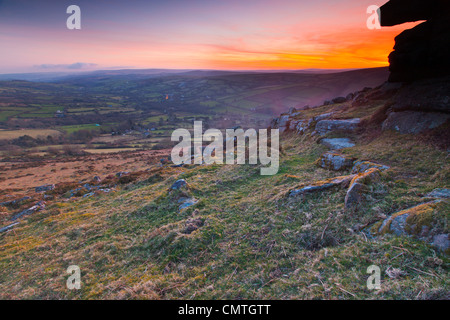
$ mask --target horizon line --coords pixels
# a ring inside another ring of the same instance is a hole
[[[4,72],[0,71],[0,75],[14,75],[37,74],[87,74],[96,72],[127,71],[147,71],[151,70],[158,71],[177,71],[181,72],[204,71],[211,71],[234,72],[238,73],[253,72],[263,73],[266,72],[285,72],[318,71],[331,71],[342,72],[359,70],[370,69],[387,68],[390,66],[381,66],[377,67],[348,68],[313,68],[291,69],[217,69],[187,68],[151,68],[153,67],[145,68],[134,68],[126,67],[128,68],[106,69],[101,68],[92,70],[79,70],[47,71],[19,72]]]

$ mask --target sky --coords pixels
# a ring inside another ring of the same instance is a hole
[[[365,24],[369,16],[366,12],[368,5],[383,5],[388,0],[185,0],[69,0],[0,0],[0,73],[80,71],[101,69],[154,68],[185,69],[251,70],[281,69],[292,70],[317,68],[322,69],[343,69],[388,66],[387,58],[394,45],[394,36],[416,24],[409,24],[370,31]],[[69,30],[65,24],[69,16],[66,12],[68,5],[78,5],[81,10],[81,30]]]

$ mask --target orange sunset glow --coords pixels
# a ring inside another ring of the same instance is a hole
[[[310,68],[333,69],[365,68],[388,66],[387,58],[394,45],[394,36],[416,24],[411,24],[371,31],[365,26],[368,15],[365,9],[375,1],[342,0],[338,1],[287,1],[253,0],[244,2],[234,1],[175,1],[157,2],[133,1],[127,2],[111,1],[106,5],[99,2],[77,1],[82,11],[82,30],[67,30],[64,23],[68,16],[65,12],[66,2],[45,1],[38,4],[26,1],[29,11],[21,9],[17,2],[7,0],[0,3],[0,41],[2,48],[0,55],[0,73],[17,72],[59,71],[70,68],[74,71],[89,69],[146,68],[250,70],[254,69],[303,69]],[[376,1],[379,6],[386,1]]]

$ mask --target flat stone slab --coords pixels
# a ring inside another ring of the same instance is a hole
[[[19,222],[18,222],[11,224],[2,228],[0,228],[0,233],[5,232],[11,229],[15,226],[19,224]]]
[[[347,148],[354,147],[355,145],[350,139],[346,138],[325,138],[327,139],[322,139],[320,143],[324,145],[333,150],[337,150]]]
[[[440,199],[445,198],[450,198],[450,189],[438,188],[440,189],[435,189],[431,192],[429,193],[424,197],[432,198],[436,198]]]
[[[53,184],[46,184],[41,186],[35,187],[35,192],[44,192],[53,190],[55,187],[55,185]]]
[[[449,234],[441,234],[434,236],[432,244],[438,249],[443,252],[447,253],[448,252],[450,247],[450,243]]]
[[[305,185],[298,187],[300,188],[294,189],[289,191],[289,196],[295,196],[322,191],[333,187],[345,184],[349,184],[356,175],[350,175],[346,176],[342,176],[325,180],[313,183],[309,185]]]
[[[371,168],[363,173],[359,173],[353,178],[351,182],[345,198],[345,208],[348,209],[355,208],[359,206],[359,204],[363,202],[365,193],[367,192],[367,185],[374,181],[378,180],[380,176],[380,170],[376,168]]]
[[[337,131],[352,131],[356,129],[360,122],[360,118],[353,118],[355,119],[339,120],[322,120],[317,122],[315,129],[319,134],[324,134],[328,132]]]
[[[191,206],[196,204],[198,201],[197,199],[193,198],[180,198],[178,201],[178,203],[180,203],[178,210],[181,211]]]
[[[324,153],[321,157],[317,162],[319,166],[325,169],[337,171],[342,170],[344,170],[350,167],[352,167],[354,159],[352,158],[348,158],[341,154],[329,151],[329,152]]]
[[[14,221],[24,216],[29,215],[30,215],[45,208],[45,203],[44,201],[40,201],[35,205],[30,208],[26,209],[15,215],[9,220]]]
[[[375,168],[381,171],[384,171],[390,169],[390,167],[385,165],[380,164],[369,161],[358,161],[356,162],[355,162],[353,167],[352,169],[352,173],[362,173],[372,168]]]

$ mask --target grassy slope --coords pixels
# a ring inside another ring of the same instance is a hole
[[[372,187],[372,192],[363,210],[357,213],[344,212],[345,189],[334,189],[301,198],[287,199],[285,193],[300,183],[315,181],[343,174],[331,172],[317,167],[314,162],[326,149],[307,136],[285,135],[282,142],[284,152],[279,173],[274,176],[259,176],[259,166],[203,166],[187,168],[156,168],[153,178],[129,185],[117,193],[70,202],[52,204],[47,209],[28,218],[28,223],[0,236],[0,298],[62,298],[101,299],[105,298],[200,299],[423,299],[449,298],[448,257],[440,254],[423,242],[411,238],[386,235],[377,239],[368,239],[363,233],[353,231],[355,226],[377,221],[380,217],[422,202],[422,195],[438,187],[449,187],[450,167],[446,153],[415,137],[388,132],[356,134],[357,146],[346,152],[360,159],[374,160],[392,167],[391,171],[383,173],[381,183]],[[176,200],[180,195],[167,193],[168,187],[178,178],[185,178],[190,184],[190,194],[201,201],[196,205],[179,214]],[[67,266],[77,264],[82,269],[82,290],[70,291],[65,288]],[[382,273],[382,290],[374,292],[366,289],[367,267],[373,264],[380,266]],[[183,234],[186,223],[193,216],[203,219],[205,225],[190,234]],[[441,215],[442,228],[448,232],[448,202],[439,206],[436,214]],[[389,278],[385,272],[390,267],[404,271],[398,278]],[[353,116],[359,110],[349,110],[340,115]],[[370,106],[370,112],[376,111],[376,107]]]

